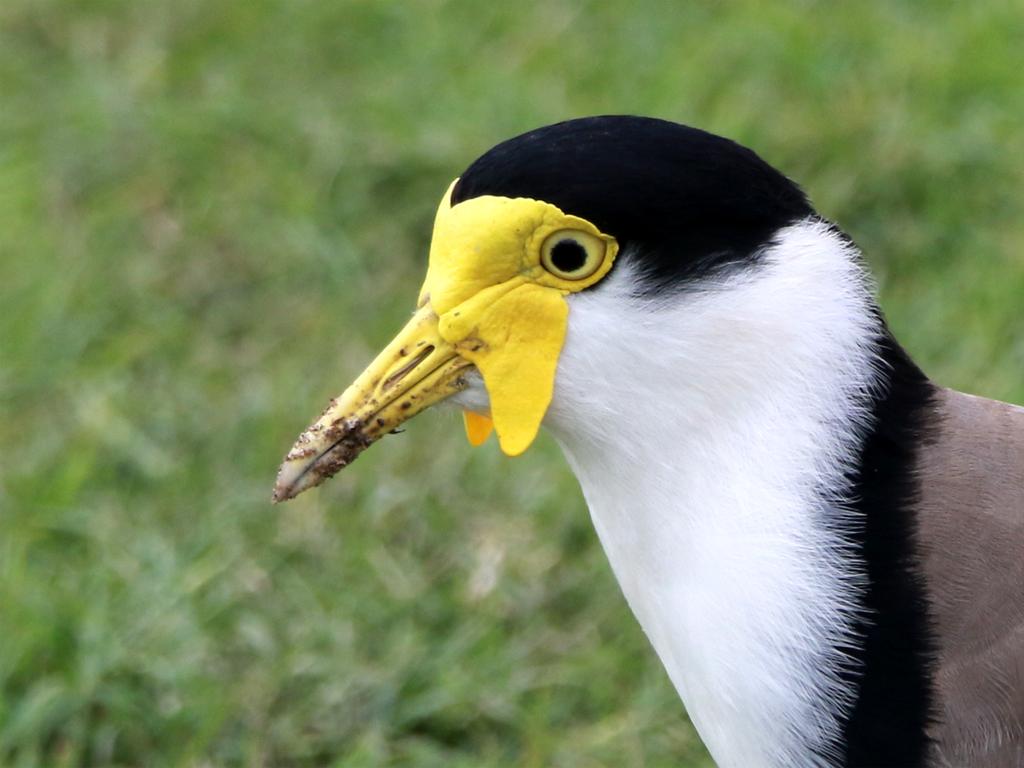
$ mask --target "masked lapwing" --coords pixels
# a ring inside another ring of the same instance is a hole
[[[300,437],[280,468],[274,499],[287,500],[336,473],[372,443],[432,404],[447,399],[464,409],[470,442],[481,443],[493,428],[504,453],[520,454],[544,424],[556,438],[581,486],[596,530],[619,584],[717,764],[742,768],[813,766],[1024,766],[1024,409],[946,389],[928,379],[893,338],[873,296],[872,283],[854,242],[814,211],[801,189],[746,148],[709,133],[661,120],[619,116],[572,120],[524,134],[490,149],[449,186],[439,205],[419,307],[400,334]]]

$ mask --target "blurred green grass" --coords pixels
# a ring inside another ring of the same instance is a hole
[[[277,509],[267,503],[278,459],[327,398],[341,389],[408,315],[422,275],[433,210],[449,180],[489,145],[523,130],[572,116],[613,112],[652,114],[700,126],[746,143],[804,185],[821,211],[841,224],[867,252],[895,332],[938,381],[982,394],[1024,402],[1024,135],[1023,12],[1011,2],[665,4],[625,2],[490,4],[467,2],[6,0],[0,7],[0,576],[0,763],[5,765],[486,766],[705,766],[708,760],[608,571],[574,481],[549,439],[515,461],[465,445],[456,417],[427,414],[323,489]]]

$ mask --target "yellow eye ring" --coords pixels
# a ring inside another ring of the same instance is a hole
[[[540,255],[540,262],[543,268],[556,277],[567,280],[583,280],[593,275],[603,264],[607,246],[603,239],[584,231],[572,229],[563,229],[548,235],[541,246]]]

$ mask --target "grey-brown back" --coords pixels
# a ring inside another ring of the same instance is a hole
[[[939,645],[936,684],[938,722],[933,730],[936,765],[996,768],[1024,768],[1024,408],[944,389],[937,392],[935,429],[921,451],[918,466],[921,489],[918,536],[923,558],[923,570]]]

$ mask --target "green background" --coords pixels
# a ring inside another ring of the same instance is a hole
[[[1001,399],[1024,400],[1024,12],[1016,2],[788,3],[201,1],[71,2],[2,0],[0,21],[0,765],[370,766],[705,766],[710,763],[610,574],[573,478],[547,436],[518,460],[502,457],[494,444],[470,450],[455,413],[427,413],[320,490],[278,508],[267,503],[277,464],[297,434],[406,320],[421,279],[434,209],[448,182],[489,145],[540,124],[593,113],[641,113],[678,120],[735,138],[802,183],[823,215],[838,221],[864,249],[895,332],[927,371],[943,383]]]

